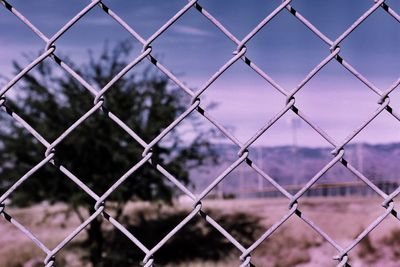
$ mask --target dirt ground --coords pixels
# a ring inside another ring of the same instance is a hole
[[[291,266],[311,267],[322,266],[336,266],[337,262],[333,258],[338,252],[308,225],[297,216],[293,216],[258,248],[253,255],[255,266],[272,266],[276,267]],[[346,247],[369,225],[386,210],[381,207],[381,199],[375,198],[304,198],[299,203],[299,210],[316,224],[342,247]],[[395,247],[400,245],[400,222],[390,215],[355,248],[349,253],[351,266],[399,266],[398,262],[400,258],[396,252],[400,249]],[[266,226],[271,225],[280,219],[288,210],[288,199],[254,199],[249,200],[215,201],[208,204],[218,208],[237,210],[254,213],[262,217]]]
[[[332,258],[338,253],[335,249],[303,221],[294,215],[269,238],[260,245],[252,255],[253,263],[257,266],[285,267],[294,266],[304,267],[323,266],[336,266],[337,262]],[[382,200],[373,198],[305,198],[299,202],[299,210],[321,228],[341,246],[346,247],[370,224],[385,211],[380,205]],[[354,249],[349,253],[351,266],[399,266],[400,254],[400,222],[390,215],[365,239]],[[52,206],[41,205],[23,209],[7,209],[7,212],[28,228],[49,247],[53,248],[60,242],[75,228],[79,225],[79,220],[73,213],[66,217],[67,206],[60,204]],[[29,239],[1,216],[0,221],[0,267],[36,267],[36,262],[42,261],[45,256]],[[250,199],[248,200],[207,200],[202,204],[205,209],[218,209],[228,213],[243,212],[259,216],[265,229],[280,219],[288,210],[288,199]],[[67,246],[57,257],[63,259],[63,266],[72,267],[84,266],[80,260],[79,247],[73,246]],[[240,266],[239,251],[219,262],[201,262],[183,263],[179,266],[205,267]],[[182,202],[177,204],[179,209],[190,209],[192,204]],[[126,213],[141,205],[151,204],[130,204],[126,209]],[[81,240],[86,236],[83,231],[75,240]]]

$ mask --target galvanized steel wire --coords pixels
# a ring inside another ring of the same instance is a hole
[[[221,233],[221,238],[227,238],[241,253],[237,266],[251,266],[251,255],[263,241],[267,239],[292,216],[297,216],[337,250],[337,255],[332,255],[337,262],[337,266],[348,266],[348,254],[357,244],[389,215],[400,218],[395,208],[393,199],[400,194],[400,187],[390,194],[386,194],[369,179],[346,160],[345,153],[345,145],[351,141],[369,124],[384,111],[400,121],[400,115],[390,105],[390,94],[400,85],[400,77],[390,87],[381,89],[376,86],[340,55],[340,44],[376,10],[382,9],[396,21],[400,23],[400,15],[383,0],[371,2],[371,7],[335,40],[331,40],[292,6],[292,0],[285,0],[279,5],[242,39],[238,38],[196,0],[191,0],[146,40],[137,31],[100,0],[93,0],[69,21],[54,35],[49,37],[44,34],[26,17],[7,1],[0,0],[3,6],[14,15],[44,42],[45,47],[43,53],[29,64],[0,90],[0,107],[29,132],[46,148],[44,159],[31,169],[6,191],[0,198],[0,214],[33,241],[47,256],[44,260],[44,266],[49,267],[54,266],[56,255],[98,216],[102,216],[128,238],[143,252],[143,266],[155,265],[154,255],[173,235],[179,235],[179,230],[196,216],[200,216]],[[61,142],[97,110],[102,109],[106,99],[105,93],[112,89],[112,85],[143,60],[148,60],[162,72],[191,98],[188,108],[156,137],[148,144],[144,140],[110,110],[105,110],[108,117],[143,147],[143,158],[123,175],[102,195],[98,195],[93,191],[63,165],[57,165],[53,159],[57,151],[57,145]],[[159,142],[182,121],[193,112],[197,112],[212,124],[238,148],[238,158],[217,177],[199,194],[193,193],[163,166],[156,164],[157,170],[193,201],[193,208],[186,218],[173,229],[152,248],[147,247],[107,212],[106,203],[108,196],[145,163],[151,161],[153,153],[152,147]],[[7,212],[7,199],[11,198],[14,191],[32,175],[46,164],[52,164],[94,200],[95,212],[60,243],[53,248],[49,248],[24,226]],[[53,142],[49,142],[20,116],[7,106],[7,94],[20,79],[47,58],[53,59],[67,74],[71,75],[93,95],[93,107],[74,123]],[[202,201],[223,179],[243,162],[266,180],[287,198],[289,204],[287,213],[262,234],[250,247],[245,247],[217,222],[202,210]],[[341,164],[356,176],[382,198],[382,214],[349,244],[343,248],[321,228],[303,213],[297,200],[335,164]],[[107,14],[136,40],[143,45],[140,54],[117,75],[102,88],[98,90],[82,77],[69,65],[56,54],[57,40],[62,36],[93,8],[99,8]],[[292,112],[311,127],[332,146],[332,160],[313,177],[294,195],[287,191],[251,159],[251,153],[247,149],[288,112]],[[217,70],[201,88],[195,92],[187,86],[168,69],[158,61],[152,53],[152,43],[190,9],[194,9],[214,25],[237,46],[231,58]],[[242,143],[201,106],[202,95],[232,64],[245,64],[279,92],[286,101],[281,110],[274,116],[246,142]],[[296,107],[296,94],[331,61],[335,61],[346,69],[377,95],[377,106],[376,111],[368,115],[367,119],[343,140],[336,140],[325,132],[309,117]],[[246,44],[280,12],[288,12],[317,36],[327,45],[327,55],[294,89],[283,88],[266,73],[251,59],[246,56],[247,49]]]

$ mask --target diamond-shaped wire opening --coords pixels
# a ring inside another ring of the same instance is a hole
[[[129,46],[130,50],[129,56],[121,53],[119,60],[123,59],[129,62],[129,58],[135,59],[140,54],[143,45],[137,40],[125,29],[120,25],[110,16],[103,11],[100,7],[97,6],[92,9],[67,31],[55,42],[56,52],[62,58],[70,58],[70,60],[76,64],[80,64],[83,62],[89,62],[91,57],[88,52],[90,51],[93,55],[101,54],[106,47],[112,46],[112,44],[125,41],[125,47]],[[118,71],[126,66],[112,66],[115,68],[119,68]],[[113,52],[117,54],[113,51],[109,51],[112,52],[107,56],[111,57]],[[102,31],[105,34],[97,34]],[[105,64],[103,68],[107,68]]]
[[[380,106],[377,103],[379,96],[357,79],[349,72],[336,62],[330,62],[295,95],[296,99],[296,107],[310,118],[313,122],[319,126],[338,142],[342,140],[363,122],[371,114]],[[332,79],[337,81],[332,85]],[[353,116],[348,116],[350,111]]]
[[[21,215],[13,210],[9,213],[14,213],[15,218],[3,214],[0,218],[0,222],[1,230],[2,237],[0,242],[2,248],[1,253],[4,255],[15,255],[15,257],[2,257],[2,264],[9,266],[15,266],[24,264],[30,260],[37,258],[43,259],[46,255],[45,252],[38,247],[26,234],[22,232],[14,225],[9,221],[19,222]],[[30,211],[23,210],[23,216],[29,214],[31,215],[30,222],[32,217],[33,217],[37,214],[31,208]],[[26,223],[26,219],[22,219],[20,223]],[[45,237],[44,240],[45,242],[48,241]],[[9,208],[5,211],[7,212],[10,210]],[[46,209],[43,206],[42,210]],[[41,263],[43,261],[38,261]]]
[[[352,250],[351,250],[349,254],[352,259],[357,257],[362,259],[370,264],[379,264],[379,259],[385,259],[386,263],[388,266],[396,264],[398,248],[398,230],[395,228],[399,221],[393,216],[389,215],[382,223],[378,225],[376,229],[370,233]],[[377,213],[376,217],[379,215]]]
[[[235,253],[235,249],[231,243],[227,240],[211,225],[198,215],[191,220],[159,250],[155,253],[154,258],[157,264],[176,264],[177,262],[198,261],[202,262],[216,260],[223,260],[225,257],[220,254],[220,247]],[[164,207],[160,210],[153,206],[147,206],[145,207],[137,207],[133,209],[125,224],[128,230],[136,236],[139,240],[143,240],[144,245],[151,248],[157,244],[160,239],[168,234],[171,229],[172,229],[186,217],[189,212],[185,209]],[[117,244],[126,256],[137,262],[143,258],[143,254],[138,251],[132,251],[127,244],[130,241],[126,239],[121,241],[116,240]],[[221,214],[216,211],[211,212],[208,210],[203,214],[216,215],[214,219],[221,221],[225,225],[229,215]],[[245,232],[239,226],[229,225],[240,232]],[[198,247],[192,247],[193,242],[199,243]],[[244,220],[249,224],[252,220]],[[209,249],[205,250],[201,249],[207,246]],[[241,238],[248,238],[243,236]]]
[[[104,264],[113,264],[117,263],[122,260],[121,255],[124,255],[123,260],[124,263],[128,262],[133,265],[139,265],[142,261],[145,255],[145,253],[136,245],[130,239],[113,224],[109,221],[112,217],[105,217],[110,219],[109,220],[105,219],[103,222],[102,232],[105,238],[105,243],[111,243],[112,246],[106,245],[101,259],[99,259],[99,263]],[[129,216],[124,216],[122,223],[118,222],[125,229],[135,238],[137,238],[137,232],[129,228],[131,227],[125,227],[130,223],[126,221],[133,217],[131,213]]]
[[[252,261],[255,266],[261,266],[267,262],[277,266],[295,266],[301,264],[324,264],[326,267],[335,264],[331,257],[318,257],[314,251],[323,250],[323,255],[333,255],[338,252],[327,242],[300,219],[295,215],[293,215],[279,228],[256,248],[252,254]],[[291,248],[289,252],[282,249],[282,248],[291,243]],[[287,204],[278,203],[275,205],[279,205],[283,208],[287,209]],[[266,219],[269,221],[265,224],[272,225],[275,221]],[[269,214],[274,213],[274,209],[270,208]]]
[[[260,8],[251,8],[244,2],[237,1],[231,2],[227,5],[222,2],[216,2],[208,0],[202,0],[198,1],[199,5],[209,12],[211,14],[222,24],[226,27],[240,40],[246,36],[256,25],[277,8],[281,2],[277,0],[271,1],[257,0],[252,3],[252,6],[257,6]],[[237,10],[240,10],[241,23],[241,27],[233,28],[229,26],[233,24],[233,21],[237,21],[238,17],[238,14]]]
[[[291,111],[289,111],[253,143],[249,148],[250,154],[254,156],[253,161],[283,187],[292,190],[298,186],[306,183],[308,179],[325,166],[332,158],[331,152],[332,146],[304,121]],[[272,196],[275,189],[267,185],[266,194]]]
[[[203,113],[213,109],[212,106],[208,106],[200,104],[198,109],[193,110],[185,119],[180,122],[156,144],[159,145],[165,149],[169,149],[171,150],[176,149],[177,151],[171,152],[171,156],[175,156],[183,151],[187,151],[187,153],[183,155],[188,158],[192,156],[188,150],[192,147],[200,148],[199,152],[203,153],[196,156],[204,155],[206,159],[207,153],[207,149],[210,148],[209,152],[209,156],[211,156],[213,151],[213,145],[212,141],[228,142],[228,139],[221,134],[216,126],[212,124],[209,120],[202,116]],[[169,159],[165,158],[166,162],[170,162],[173,161],[173,157]]]
[[[12,110],[14,105],[17,105],[18,115],[21,117],[49,141],[53,141],[59,136],[71,125],[80,118],[93,107],[93,100],[83,86],[71,78],[65,78],[62,76],[63,72],[58,67],[52,60],[47,58],[35,67],[19,81],[7,92],[6,96],[11,95],[11,101],[10,106]],[[28,101],[33,102],[29,105],[20,105]],[[69,102],[67,100],[75,98],[75,101]],[[58,79],[62,79],[61,84],[57,82]],[[35,113],[34,117],[27,116]],[[72,108],[75,112],[70,112]]]
[[[184,160],[186,168],[190,177],[189,186],[194,191],[199,192],[205,188],[217,174],[225,169],[224,163],[233,162],[237,159],[237,153],[234,155],[223,154],[220,159],[215,156],[224,151],[231,152],[231,149],[238,150],[240,147],[231,145],[232,140],[237,140],[229,134],[225,135],[221,130],[226,131],[226,127],[218,122],[211,116],[209,111],[213,109],[212,106],[206,106],[200,105],[198,109],[194,110],[186,119],[181,122],[170,132],[163,137],[158,143],[161,147],[168,148],[174,147],[177,151],[173,153],[167,154],[163,157],[165,168],[175,174],[179,175],[182,171],[178,171],[176,163]]]
[[[384,90],[396,79],[400,77],[398,71],[400,64],[395,58],[400,57],[400,48],[395,44],[400,42],[400,31],[398,28],[398,22],[391,17],[381,8],[379,8],[343,41],[341,45],[341,56],[354,66],[360,72]],[[381,31],[383,26],[386,31]],[[381,70],[385,70],[383,76]]]
[[[166,2],[161,0],[155,0],[148,2],[125,2],[117,3],[108,0],[102,1],[106,6],[120,17],[141,35],[144,39],[148,38],[160,28],[170,19],[188,3],[177,0],[174,0]]]
[[[149,143],[191,107],[189,96],[166,75],[145,59],[140,64],[139,70],[135,67],[126,74],[127,78],[122,77],[121,83],[117,81],[104,95],[105,101],[105,106],[114,114],[148,143]],[[119,99],[118,90],[122,90],[126,94],[130,96],[130,99]],[[128,105],[125,110],[120,108],[120,101],[128,102]],[[130,112],[136,114],[137,122],[133,123],[133,119]],[[108,94],[112,94],[112,99],[107,100]],[[145,69],[144,73],[140,73],[140,69]],[[116,90],[117,85],[121,87]],[[130,113],[125,112],[129,109]]]
[[[72,3],[68,4],[68,9],[64,6],[54,2],[21,3],[13,3],[16,1],[10,1],[10,4],[14,6],[21,13],[27,16],[29,20],[36,26],[41,29],[43,33],[49,36],[54,34],[72,18],[88,5],[88,2],[81,1],[83,2]],[[47,22],[51,21],[51,23]]]
[[[260,68],[274,79],[289,92],[308,74],[307,72],[312,69],[324,58],[330,53],[325,43],[321,40],[288,12],[284,10],[272,20],[246,45],[247,49],[246,55],[256,63]],[[305,45],[298,45],[300,43]]]
[[[0,87],[4,86],[11,78],[10,74],[15,72],[15,71],[12,65],[13,61],[17,60],[19,63],[25,59],[25,55],[30,55],[34,52],[35,53],[43,48],[43,44],[42,40],[37,37],[32,31],[19,21],[17,21],[10,26],[9,20],[15,20],[14,15],[4,8],[0,8],[0,13],[3,21],[1,22],[3,26],[0,30],[0,34],[2,37],[1,44],[2,56],[2,60],[0,63],[0,67],[2,71],[2,74],[0,78]],[[20,43],[17,46],[16,43]]]
[[[55,147],[56,153],[55,157],[58,162],[65,165],[70,171],[74,173],[90,188],[98,194],[102,194],[113,184],[116,179],[122,175],[137,162],[142,159],[141,154],[143,149],[133,138],[117,125],[105,114],[101,111],[97,111],[85,121],[81,124],[68,136]],[[91,137],[89,138],[81,139],[82,135]],[[92,157],[96,157],[95,161]]]
[[[227,165],[229,166],[224,166],[223,170],[214,177],[204,189],[202,188],[200,193],[197,194],[197,199],[201,201],[201,200],[210,196],[211,192],[219,191],[218,190],[218,188],[222,181],[227,179],[227,177],[232,171],[236,170],[241,163],[245,160],[245,154],[244,154]]]
[[[236,44],[232,42],[201,14],[196,10],[192,8],[178,20],[153,42],[152,47],[152,54],[167,68],[179,78],[185,81],[190,81],[190,87],[201,88],[212,75],[217,71],[219,67],[232,58],[232,53],[236,48]],[[177,61],[176,57],[185,58],[185,61]],[[171,51],[177,51],[172,54]]]
[[[346,168],[339,162],[318,179],[319,180],[306,191],[305,195],[312,194],[315,196],[320,196],[317,203],[311,199],[304,197],[298,198],[299,208],[302,212],[340,245],[346,245],[349,237],[353,236],[361,227],[365,228],[378,216],[363,216],[366,205],[372,213],[377,213],[382,214],[384,210],[381,205],[383,199],[360,179]],[[337,202],[338,198],[343,198],[345,201]],[[330,195],[333,198],[323,198]],[[347,199],[343,196],[351,196]],[[341,180],[337,179],[341,176]]]
[[[305,3],[301,1],[293,1],[292,6],[296,11],[307,19],[321,31],[329,37],[334,39],[340,35],[362,15],[366,11],[373,5],[373,2],[358,0],[352,1],[340,0],[333,2],[328,2],[324,4],[317,0],[312,0],[309,2]],[[326,19],[330,19],[330,23],[326,23]],[[315,10],[320,10],[320,12],[315,12]],[[327,15],[320,15],[325,13]]]
[[[228,200],[223,203],[217,199],[213,200],[214,191],[217,195],[221,190],[217,187],[219,186],[223,187],[223,183],[228,181],[229,178],[231,183],[235,181],[235,178],[242,180],[246,179],[245,183],[250,183],[252,177],[249,176],[243,177],[244,170],[250,170],[254,173],[256,172],[248,167],[253,165],[250,160],[246,160],[246,163],[241,163],[231,172],[218,184],[214,188],[210,189],[210,186],[199,195],[203,197],[205,191],[210,190],[206,196],[202,206],[206,207],[210,206],[217,209],[220,205],[226,213],[235,212],[239,212],[241,211],[237,204],[232,203],[231,207]],[[242,211],[247,214],[251,209],[252,213],[261,214],[265,214],[265,210],[274,206],[274,210],[271,220],[275,222],[278,221],[287,216],[287,207],[276,208],[273,201],[266,203],[260,203],[256,200],[253,201],[249,200],[244,200],[242,204],[244,204],[243,208],[246,208]],[[265,230],[263,229],[264,224],[262,225],[253,225],[254,230],[249,238],[248,243],[239,242],[243,248],[239,248],[242,252],[247,249],[252,247],[253,242],[256,242],[261,237]],[[236,238],[236,234],[234,230],[230,229],[222,225],[227,234],[230,235],[229,238]],[[232,193],[236,198],[246,197],[245,194],[250,192],[244,191]],[[218,180],[227,171],[225,171],[214,180]],[[234,167],[236,163],[228,167],[229,168]],[[263,222],[267,218],[261,218]],[[225,197],[229,195],[226,193]],[[239,172],[238,176],[235,175]],[[240,224],[238,219],[237,223]]]
[[[44,158],[44,152],[45,150],[42,144],[35,138],[31,134],[31,133],[10,116],[16,116],[16,113],[12,109],[8,108],[5,110],[0,110],[0,119],[1,123],[0,130],[0,135],[2,142],[7,142],[14,150],[2,150],[1,158],[2,166],[1,165],[3,173],[13,172],[15,167],[17,167],[19,172],[22,174],[30,170],[37,162],[31,160],[34,159],[40,159]],[[4,180],[0,184],[7,186],[4,176]],[[30,153],[26,153],[26,149],[30,149]],[[24,138],[17,138],[21,136]]]
[[[264,122],[278,113],[284,104],[285,98],[273,87],[247,66],[241,60],[234,64],[207,89],[202,96],[202,103],[209,104],[216,103],[215,108],[209,111],[217,121],[226,126],[231,126],[229,131],[243,143],[249,139],[257,130],[263,126]],[[240,124],[236,123],[240,120]]]
[[[357,136],[347,145],[346,153],[354,166],[372,182],[387,194],[392,193],[398,186],[398,176],[397,178],[398,169],[399,149],[398,136],[394,134],[398,129],[400,125],[397,119],[387,112],[384,112],[375,119]],[[374,140],[379,140],[375,144],[371,142]],[[381,131],[378,129],[386,129],[385,131]],[[384,163],[384,169],[382,166]]]
[[[175,189],[177,185],[171,180],[171,175],[182,182],[182,184],[187,186],[187,189],[181,188],[175,194],[182,195],[193,194],[186,191],[189,190],[198,192],[211,182],[210,177],[216,175],[214,169],[218,167],[217,152],[219,145],[214,144],[212,140],[217,140],[220,142],[230,142],[227,138],[220,133],[218,129],[199,113],[206,114],[200,105],[199,110],[195,110],[182,121],[179,123],[155,145],[152,150],[158,161],[154,161],[153,167],[157,168],[164,175],[163,179]]]
[[[397,215],[397,212],[393,210],[393,205],[389,205],[392,206],[386,211],[381,214],[370,224],[361,232],[354,238],[350,244],[349,243],[345,249],[346,250],[350,249],[351,252],[353,248],[358,245],[359,246],[361,241],[362,242],[368,242],[368,240],[371,234],[371,232],[376,232],[376,226],[377,226],[381,225],[384,220],[388,220],[386,219],[393,214],[393,213]],[[339,254],[340,255],[344,253]]]
[[[88,200],[88,195],[72,181],[60,171],[58,166],[53,166],[50,162],[44,165],[20,184],[7,198],[11,206],[23,203],[42,203],[43,207],[39,206],[29,209],[30,215],[16,213],[16,217],[21,224],[40,240],[43,244],[47,246],[50,250],[54,248],[79,226],[82,222],[75,216],[71,216],[71,208],[61,202],[73,203],[79,199],[83,199]],[[49,196],[48,191],[56,190],[59,194]],[[49,180],[46,183],[42,183],[45,179]],[[9,212],[13,218],[14,212]],[[33,195],[32,190],[36,190]],[[82,219],[86,219],[84,214]]]

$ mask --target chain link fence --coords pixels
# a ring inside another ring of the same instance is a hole
[[[194,217],[200,215],[238,249],[241,254],[238,264],[243,267],[252,265],[252,254],[263,241],[267,239],[292,216],[297,216],[337,250],[337,255],[333,256],[338,266],[349,266],[348,253],[367,235],[388,216],[392,215],[399,219],[393,200],[400,192],[400,187],[388,195],[383,191],[346,160],[345,146],[381,113],[387,112],[400,121],[400,115],[390,105],[390,94],[400,85],[400,78],[388,88],[379,89],[340,55],[340,44],[376,10],[382,9],[396,21],[400,23],[400,16],[383,0],[371,2],[371,7],[334,41],[330,39],[293,7],[290,0],[283,1],[250,32],[241,40],[234,35],[217,19],[205,9],[195,0],[191,0],[184,6],[160,28],[147,39],[144,38],[107,6],[99,0],[92,1],[55,34],[49,38],[15,7],[5,0],[0,0],[4,7],[42,39],[45,45],[43,53],[28,65],[0,90],[0,106],[38,140],[46,149],[43,160],[31,169],[0,197],[0,214],[9,222],[15,226],[35,243],[47,256],[44,260],[44,266],[49,267],[54,266],[56,255],[98,216],[102,216],[132,241],[132,245],[143,251],[143,266],[154,266],[154,257],[159,249],[174,235],[179,235],[179,230]],[[111,111],[107,111],[108,117],[143,147],[143,158],[118,180],[102,195],[97,195],[75,175],[63,166],[58,166],[61,172],[88,194],[95,202],[95,212],[60,243],[53,248],[46,247],[39,239],[7,212],[6,201],[19,186],[46,164],[54,164],[53,159],[57,151],[57,145],[97,110],[101,109],[106,100],[105,94],[119,79],[140,62],[147,59],[192,98],[188,108],[155,138],[148,144]],[[140,167],[151,159],[153,153],[152,148],[192,112],[197,112],[212,124],[238,148],[237,160],[227,168],[205,189],[199,194],[194,194],[162,166],[157,165],[158,170],[192,200],[193,208],[186,218],[182,221],[152,248],[147,247],[120,223],[107,213],[105,203],[110,194]],[[6,95],[21,78],[46,58],[51,58],[66,72],[73,76],[78,81],[93,95],[93,107],[73,124],[54,141],[50,143],[44,138],[22,118],[7,106]],[[249,247],[244,246],[219,224],[202,210],[202,201],[223,179],[243,162],[248,165],[288,199],[289,204],[287,213],[267,230]],[[349,244],[345,247],[341,246],[302,212],[298,201],[334,164],[341,164],[354,174],[367,186],[382,198],[382,214]],[[90,83],[86,81],[70,66],[56,55],[57,40],[62,36],[93,8],[100,8],[135,39],[143,45],[141,53],[100,90],[96,90]],[[292,112],[309,125],[332,146],[332,160],[294,194],[288,192],[253,161],[248,149],[258,139],[287,112]],[[152,55],[152,43],[185,14],[189,9],[194,9],[211,22],[229,39],[237,46],[231,58],[197,91],[190,89]],[[208,113],[201,105],[202,95],[221,75],[234,64],[245,64],[276,89],[287,100],[281,110],[274,116],[246,142],[242,143]],[[378,108],[363,123],[343,140],[336,140],[327,134],[305,114],[296,107],[296,94],[331,61],[335,61],[351,73],[377,95]],[[280,12],[288,12],[317,36],[327,45],[327,56],[293,89],[289,90],[279,85],[252,60],[246,56],[246,44]]]

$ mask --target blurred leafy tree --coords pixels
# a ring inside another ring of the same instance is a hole
[[[104,97],[106,101],[103,108],[90,117],[55,148],[55,167],[49,164],[41,169],[22,186],[13,193],[10,198],[15,205],[28,205],[45,200],[51,202],[61,201],[68,203],[70,208],[83,220],[85,216],[94,212],[94,200],[65,176],[60,174],[59,166],[64,166],[80,179],[97,194],[101,195],[134,164],[141,160],[143,148],[108,117],[107,108],[115,114],[148,143],[153,139],[187,108],[190,99],[182,94],[182,90],[173,86],[166,77],[144,69],[141,73],[131,71],[116,82]],[[22,117],[50,142],[54,140],[93,106],[93,97],[82,85],[69,75],[60,72],[60,68],[52,61],[48,59],[30,72],[13,89],[15,95],[6,105]],[[132,175],[110,196],[116,219],[122,215],[125,204],[131,200],[158,200],[170,202],[174,193],[173,187],[167,183],[167,179],[155,169],[155,164],[159,163],[164,166],[181,181],[187,184],[189,180],[189,169],[214,161],[218,158],[208,141],[211,133],[205,129],[198,120],[191,117],[185,121],[185,129],[193,129],[191,138],[185,138],[175,129],[154,147],[153,167],[148,163]],[[44,158],[44,147],[23,128],[4,112],[0,112],[0,190],[4,191],[27,171]],[[102,88],[128,64],[132,48],[127,42],[122,42],[110,48],[107,43],[98,55],[89,52],[89,61],[79,66],[74,65],[67,60],[76,72],[96,88]],[[102,231],[102,219],[99,217],[93,221],[88,229],[87,243],[90,247],[90,260],[95,267],[101,266],[104,239]],[[16,72],[21,71],[21,64],[14,63]]]

